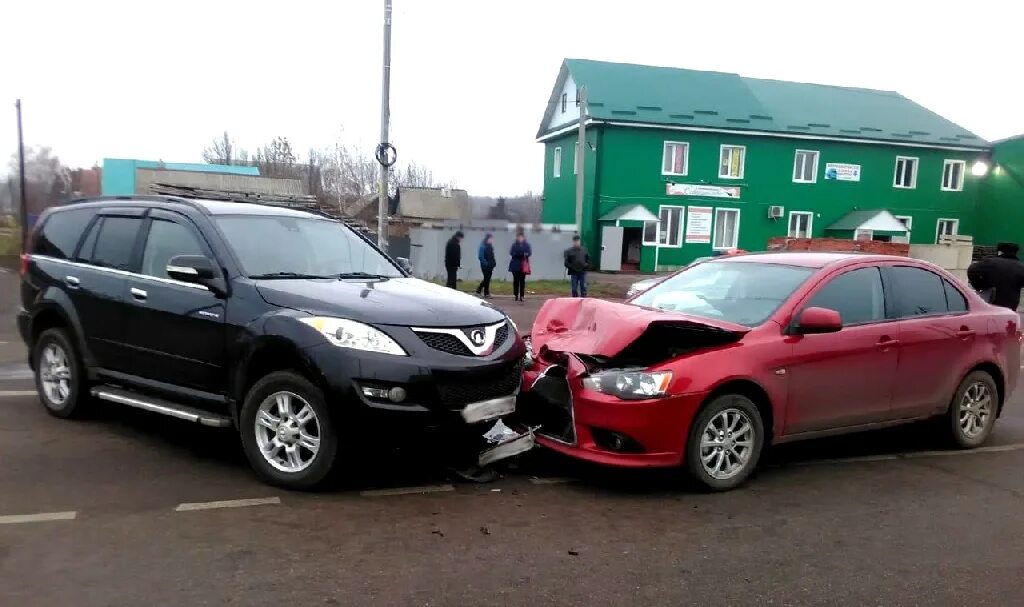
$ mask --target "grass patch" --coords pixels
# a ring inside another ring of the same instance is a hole
[[[569,280],[526,280],[526,295],[560,296],[571,296],[571,286]],[[624,294],[621,288],[613,284],[601,283],[590,283],[588,287],[588,295],[593,297],[608,298],[623,298]],[[491,295],[512,295],[512,282],[504,280],[491,280]],[[479,280],[460,280],[457,286],[458,290],[469,293],[474,293],[476,288],[479,284]],[[444,285],[444,281],[433,281],[439,284]]]

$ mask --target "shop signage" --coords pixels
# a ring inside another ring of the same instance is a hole
[[[712,207],[688,206],[687,211],[685,238],[685,243],[701,243],[706,244],[711,242],[712,224]]]
[[[667,195],[680,196],[698,196],[722,198],[740,198],[740,188],[701,184],[689,184],[669,183],[665,186]]]
[[[826,163],[825,170],[825,180],[852,181],[860,181],[861,166],[856,164],[836,163]]]

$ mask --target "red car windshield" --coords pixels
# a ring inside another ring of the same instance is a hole
[[[814,268],[753,262],[732,262],[723,260],[697,264],[662,282],[629,302],[635,305],[722,320],[746,326],[757,326],[769,318],[815,270]]]

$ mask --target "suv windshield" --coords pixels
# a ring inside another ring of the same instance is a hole
[[[714,261],[695,265],[668,279],[637,297],[631,304],[718,319],[746,326],[756,326],[763,322],[814,272],[814,268],[751,262]]]
[[[402,277],[403,273],[386,257],[346,226],[333,220],[303,217],[250,215],[246,216],[217,216],[215,220],[248,276],[255,278],[328,277]]]

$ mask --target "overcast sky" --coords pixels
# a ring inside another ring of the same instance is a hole
[[[515,194],[542,186],[542,146],[533,140],[562,58],[574,57],[735,72],[748,76],[895,90],[989,140],[1024,133],[1024,79],[1019,70],[1024,3],[1018,0],[955,2],[909,0],[826,2],[646,0],[609,1],[597,0],[393,0],[392,139],[401,160],[428,165],[436,176],[476,194]],[[23,97],[26,144],[51,146],[67,165],[90,165],[107,156],[196,162],[211,139],[225,129],[250,151],[276,135],[288,136],[299,150],[344,143],[370,146],[378,141],[383,0],[236,2],[221,0],[162,2],[61,1],[23,2],[0,2],[0,53],[4,67],[0,83],[0,153],[15,150],[14,98]]]

